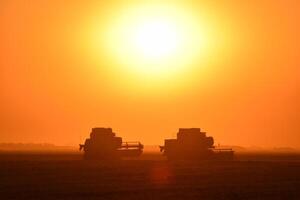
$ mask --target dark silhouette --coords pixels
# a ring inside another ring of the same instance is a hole
[[[214,145],[214,141],[213,137],[207,137],[205,132],[201,132],[200,128],[180,128],[177,134],[177,139],[165,139],[165,146],[160,146],[160,150],[166,155],[168,159],[172,160],[201,159],[232,159],[234,152],[231,148],[226,149],[216,148]]]
[[[142,155],[141,154],[143,150],[143,145],[139,142],[122,142],[122,137],[116,137],[114,133],[111,128],[104,128],[93,128],[89,138],[85,140],[85,144],[80,144],[80,150],[84,149],[84,159],[100,159],[104,160],[113,159],[117,159],[123,157],[129,157]]]

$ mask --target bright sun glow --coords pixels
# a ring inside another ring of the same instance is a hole
[[[176,30],[176,26],[170,22],[158,20],[149,20],[151,21],[146,21],[141,24],[137,25],[133,39],[134,44],[137,51],[141,53],[145,59],[159,59],[170,56],[175,53],[175,52],[179,47],[180,41],[179,43],[180,38],[178,34],[178,30]]]
[[[180,7],[174,7],[158,5],[141,5],[129,9],[121,10],[118,17],[108,25],[108,31],[104,39],[107,49],[108,56],[115,62],[116,66],[120,66],[119,71],[129,74],[135,74],[140,77],[155,79],[159,77],[169,77],[182,72],[189,67],[191,63],[195,63],[195,59],[200,59],[204,52],[207,40],[205,36],[201,22],[189,11]]]

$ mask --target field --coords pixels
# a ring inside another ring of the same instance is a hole
[[[0,199],[144,199],[263,199],[300,199],[300,154],[243,153],[237,155],[234,161],[168,162],[161,155],[148,153],[137,159],[106,163],[100,162],[83,161],[80,154],[74,153],[16,153],[0,153]]]

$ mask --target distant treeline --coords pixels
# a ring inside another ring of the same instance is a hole
[[[0,143],[0,151],[53,151],[57,150],[66,151],[76,151],[78,150],[77,146],[59,146],[49,143]],[[239,152],[258,151],[256,152],[263,151],[269,151],[284,152],[288,152],[299,151],[299,149],[295,149],[290,147],[282,147],[266,148],[254,146],[250,147],[234,146],[228,145],[224,145],[218,146],[218,145],[215,147],[222,148],[232,148],[234,151]],[[159,146],[157,145],[145,145],[145,152],[158,152],[159,150]]]
[[[76,148],[72,146],[57,146],[53,144],[47,143],[0,143],[0,150],[5,151],[30,151],[39,150],[37,151],[44,150],[73,150]]]

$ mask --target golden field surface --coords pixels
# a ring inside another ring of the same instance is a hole
[[[168,161],[159,154],[144,153],[140,158],[106,163],[99,161],[84,161],[81,154],[73,152],[60,152],[56,153],[34,152],[30,153],[18,152],[1,152],[0,157],[0,199],[144,199],[264,199],[300,199],[300,154],[294,153],[287,154],[257,153],[249,153],[237,154],[234,161],[173,162]]]

